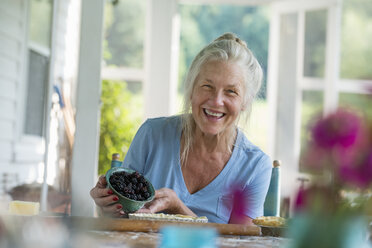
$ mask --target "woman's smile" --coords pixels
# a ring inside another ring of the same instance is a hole
[[[216,119],[220,119],[224,117],[225,115],[224,113],[218,112],[211,110],[209,110],[205,108],[203,109],[205,114],[208,117],[206,118]]]

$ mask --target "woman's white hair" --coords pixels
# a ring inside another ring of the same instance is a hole
[[[184,140],[183,145],[183,149],[181,152],[181,164],[183,164],[186,160],[193,143],[194,138],[195,122],[191,113],[191,99],[196,79],[203,65],[210,61],[223,61],[234,62],[240,66],[244,74],[244,97],[242,109],[245,109],[248,117],[250,115],[252,103],[260,88],[263,75],[262,68],[244,41],[240,40],[234,33],[225,33],[205,47],[199,52],[193,60],[185,79],[185,89],[182,122],[182,129]],[[227,145],[230,150],[232,145]]]

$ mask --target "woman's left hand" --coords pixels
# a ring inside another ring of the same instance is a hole
[[[172,189],[166,188],[162,188],[160,189],[155,191],[155,196],[153,200],[145,205],[145,206],[136,212],[141,213],[150,213],[165,212],[171,214],[181,214],[185,215],[196,216],[178,197],[176,193]]]

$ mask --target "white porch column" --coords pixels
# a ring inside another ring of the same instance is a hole
[[[101,60],[102,42],[104,1],[100,0],[82,0],[81,11],[81,20],[80,43],[78,81],[76,109],[76,125],[75,140],[73,149],[72,170],[72,196],[71,215],[76,216],[93,216],[95,207],[92,199],[89,194],[90,189],[95,185],[97,178],[98,157],[99,145],[99,128],[100,118]]]
[[[176,109],[177,80],[178,74],[179,35],[179,17],[177,13],[178,0],[148,0],[147,15],[145,54],[145,69],[146,73],[144,85],[145,113],[145,118],[161,116],[168,116],[175,113]]]

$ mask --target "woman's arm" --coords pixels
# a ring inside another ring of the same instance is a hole
[[[190,210],[178,197],[174,190],[167,188],[162,188],[160,189],[155,191],[155,196],[154,200],[147,204],[141,209],[137,212],[142,213],[150,213],[165,212],[169,214],[179,214],[192,216],[197,217],[197,215]]]

